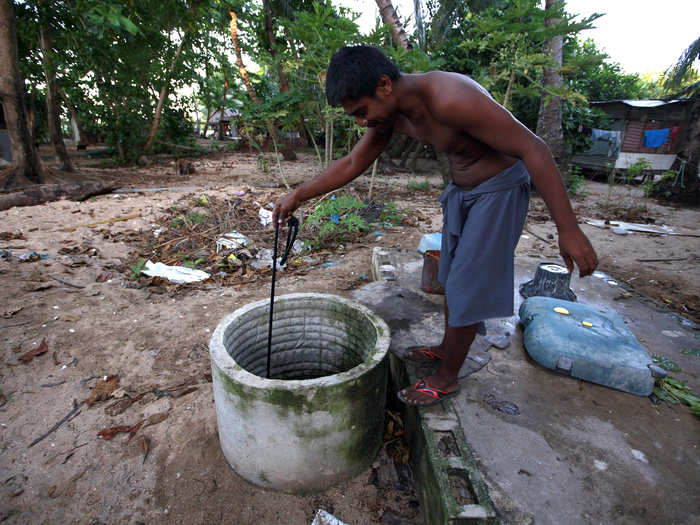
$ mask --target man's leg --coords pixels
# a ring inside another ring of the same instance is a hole
[[[434,374],[423,379],[425,386],[439,390],[445,393],[450,393],[456,391],[459,370],[464,362],[477,331],[477,325],[458,327],[449,326],[446,321],[446,329],[442,345],[443,357],[440,367]],[[436,398],[424,392],[421,388],[416,389],[413,385],[402,390],[399,395],[405,402],[418,405],[434,403]]]

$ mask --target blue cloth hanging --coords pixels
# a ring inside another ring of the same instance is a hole
[[[663,129],[648,130],[644,132],[644,137],[643,146],[650,148],[657,148],[665,144],[667,140],[669,134],[670,128],[665,128]]]

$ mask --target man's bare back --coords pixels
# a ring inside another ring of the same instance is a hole
[[[461,187],[472,188],[515,164],[518,159],[495,150],[486,144],[468,135],[454,126],[438,120],[430,111],[434,97],[440,97],[439,91],[446,89],[452,84],[458,84],[457,90],[475,91],[481,95],[490,96],[481,86],[465,75],[437,71],[417,75],[405,75],[406,79],[414,82],[419,101],[416,105],[416,109],[409,115],[399,114],[394,127],[394,131],[432,145],[436,151],[446,153],[449,160],[450,172],[454,182]]]

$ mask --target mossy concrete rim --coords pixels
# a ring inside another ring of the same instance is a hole
[[[269,379],[251,373],[241,367],[227,351],[224,342],[225,330],[237,318],[253,310],[268,307],[269,298],[250,303],[236,310],[224,318],[217,326],[210,339],[209,348],[212,362],[231,379],[240,384],[255,389],[267,389],[286,390],[290,392],[303,392],[313,388],[321,388],[354,380],[381,363],[388,353],[391,338],[389,329],[386,323],[368,308],[361,304],[336,295],[315,293],[293,293],[275,297],[275,307],[289,301],[307,300],[317,302],[321,305],[325,302],[332,302],[346,306],[360,313],[369,321],[376,331],[377,338],[374,350],[362,363],[346,371],[337,374],[310,379],[297,380]]]

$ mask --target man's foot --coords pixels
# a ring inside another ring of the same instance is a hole
[[[443,351],[442,346],[424,346],[414,346],[406,349],[403,355],[403,359],[410,362],[420,365],[438,366],[441,364],[443,357]]]
[[[404,388],[397,393],[397,397],[404,403],[408,405],[425,407],[436,405],[444,400],[455,396],[459,393],[460,389],[457,383],[447,386],[442,389],[427,383],[427,378],[419,380],[416,384],[411,387]]]

